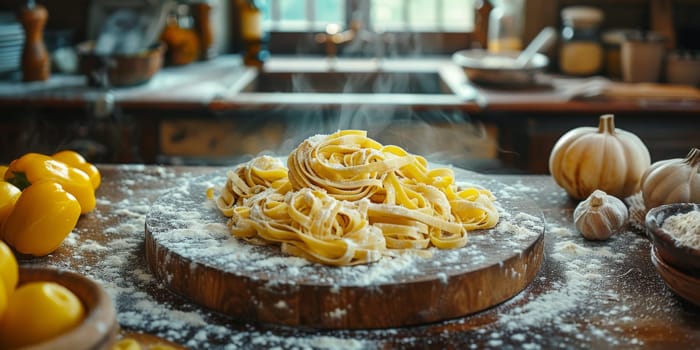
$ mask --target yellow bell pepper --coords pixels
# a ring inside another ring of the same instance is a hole
[[[7,308],[9,299],[13,293],[17,284],[19,272],[18,265],[13,252],[11,250],[3,241],[0,241],[0,319],[3,319],[3,314]]]
[[[14,254],[8,245],[1,241],[0,242],[0,284],[4,285],[8,297],[13,292],[17,285],[18,281],[19,271],[18,264],[14,255]]]
[[[0,179],[2,179],[4,178],[4,174],[5,174],[8,168],[8,167],[4,165],[0,165]]]
[[[16,187],[10,183],[4,181],[0,181],[0,228],[6,219],[12,211],[18,198],[22,192]],[[2,235],[0,233],[0,239],[2,239]]]
[[[23,190],[15,205],[14,209],[7,218],[2,228],[2,235],[7,243],[12,246],[20,253],[41,256],[47,255],[57,249],[63,241],[76,225],[81,213],[81,207],[77,199],[63,188],[59,183],[51,180],[39,180]]]
[[[6,181],[11,183],[23,190],[28,186],[40,180],[52,180],[60,184],[65,190],[73,195],[80,202],[81,213],[85,214],[93,210],[96,204],[96,200],[93,185],[86,173],[81,170],[70,166],[49,156],[36,153],[27,153],[21,157],[12,161],[4,177]]]
[[[93,189],[97,189],[101,182],[101,175],[97,167],[90,163],[86,161],[84,157],[80,154],[74,151],[70,150],[63,150],[52,155],[51,157],[55,159],[63,162],[70,166],[77,168],[81,170],[87,174],[91,181],[93,185]]]

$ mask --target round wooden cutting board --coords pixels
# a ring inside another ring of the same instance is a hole
[[[471,314],[499,304],[523,290],[534,278],[542,261],[544,244],[544,220],[541,211],[523,194],[515,189],[481,175],[461,169],[454,169],[458,183],[481,186],[491,190],[497,198],[501,217],[496,228],[470,234],[466,247],[450,250],[431,249],[432,257],[423,257],[413,254],[401,254],[395,257],[385,257],[373,264],[338,268],[311,263],[301,258],[287,256],[276,246],[255,246],[231,236],[225,224],[227,220],[206,197],[206,190],[211,187],[220,188],[226,183],[225,171],[193,178],[159,198],[152,206],[147,216],[145,240],[147,262],[155,276],[172,290],[201,305],[240,320],[319,328],[342,328],[347,329],[396,327],[433,322]]]

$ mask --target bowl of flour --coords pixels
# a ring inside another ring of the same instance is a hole
[[[700,276],[700,204],[694,203],[674,203],[652,208],[647,214],[645,220],[648,235],[656,248],[661,258],[668,264],[686,273],[696,276]]]

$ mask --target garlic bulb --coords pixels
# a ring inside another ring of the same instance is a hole
[[[572,197],[579,200],[586,198],[595,190],[599,189],[619,198],[624,198],[638,192],[640,187],[640,180],[644,172],[651,164],[649,151],[644,143],[636,134],[615,127],[613,114],[600,116],[598,128],[590,127],[578,127],[570,130],[561,137],[555,144],[551,152],[549,160],[549,170],[556,183],[563,188]]]
[[[576,227],[585,238],[591,240],[606,240],[613,234],[621,231],[627,223],[628,217],[628,210],[624,203],[619,199],[600,190],[595,190],[587,199],[579,203],[574,211],[573,218]]]
[[[700,203],[700,149],[696,148],[692,148],[685,159],[677,158],[658,161],[652,164],[643,175],[641,180],[642,196],[647,210],[664,204],[677,203]]]

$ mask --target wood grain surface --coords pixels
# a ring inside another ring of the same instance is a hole
[[[182,186],[164,194],[153,204],[146,218],[145,250],[147,263],[155,276],[172,290],[201,305],[240,320],[317,328],[346,329],[398,327],[434,322],[471,314],[496,305],[516,295],[532,281],[541,264],[544,246],[544,221],[541,211],[529,200],[503,184],[471,172],[455,169],[457,180],[488,188],[496,195],[503,215],[494,229],[472,234],[466,247],[452,250],[431,250],[433,257],[425,258],[407,254],[394,258],[387,257],[371,265],[338,268],[309,263],[299,258],[285,256],[277,246],[252,246],[231,236],[225,226],[226,219],[205,196],[207,188],[225,184],[224,171],[193,178]]]

